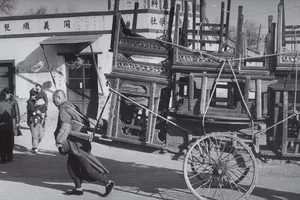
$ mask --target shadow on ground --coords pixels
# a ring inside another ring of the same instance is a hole
[[[278,190],[274,190],[266,188],[259,187],[255,187],[255,189],[253,190],[251,195],[253,196],[265,198],[267,200],[299,200],[299,194],[288,192]]]
[[[141,198],[146,197],[152,197],[158,199],[195,199],[188,190],[180,170],[175,170],[139,164],[132,162],[122,162],[110,159],[98,158],[111,172],[110,177],[112,179],[116,182],[116,190],[141,196]],[[15,151],[17,152],[14,157],[14,162],[0,165],[1,170],[0,179],[4,181],[19,182],[30,185],[48,188],[57,190],[63,193],[68,189],[71,189],[69,183],[67,186],[66,183],[71,181],[66,168],[66,161],[67,157],[59,154],[55,151],[43,151],[37,155],[30,153],[27,148],[19,145],[15,145]],[[284,199],[293,200],[299,199],[299,194],[259,187],[256,187],[250,196],[267,199],[278,200]],[[87,190],[85,191],[101,196],[101,193],[97,191]]]
[[[116,182],[116,190],[122,191],[128,193],[160,199],[182,199],[183,196],[190,195],[186,188],[181,171],[138,164],[133,162],[123,162],[102,158],[98,158],[110,171],[109,177]],[[67,190],[72,188],[65,182],[72,182],[68,174],[66,167],[66,161],[67,157],[61,155],[54,151],[43,150],[38,154],[36,155],[28,151],[26,147],[18,145],[15,145],[15,151],[14,160],[12,163],[0,164],[1,171],[6,173],[0,173],[0,180],[15,182],[20,182],[35,186],[44,187],[57,190],[63,193]],[[101,193],[97,191],[85,190],[88,192],[101,196]]]

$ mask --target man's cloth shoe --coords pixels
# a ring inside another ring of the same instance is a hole
[[[106,187],[106,191],[104,195],[104,197],[108,196],[111,192],[113,189],[115,185],[116,184],[112,181],[110,181],[108,185]]]
[[[74,188],[74,189],[66,191],[65,194],[68,195],[83,195],[83,190],[78,190]]]

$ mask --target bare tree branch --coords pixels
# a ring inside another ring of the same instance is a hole
[[[24,15],[42,15],[47,14],[47,8],[44,6],[40,6],[39,8],[35,9],[31,8],[24,13]]]
[[[11,15],[11,13],[15,8],[17,2],[15,1],[17,0],[0,0],[0,15]]]

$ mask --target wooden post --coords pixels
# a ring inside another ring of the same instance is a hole
[[[223,45],[224,27],[224,15],[225,3],[223,2],[221,2],[221,9],[220,24],[220,29],[219,44],[219,50],[217,51],[221,52],[222,50]]]
[[[287,153],[287,145],[288,129],[288,122],[287,120],[282,123],[282,153],[283,155]],[[282,115],[282,119],[286,119],[288,116],[288,91],[283,91],[283,100]]]
[[[270,54],[271,38],[271,33],[267,33],[265,39],[265,53],[266,55]],[[270,72],[271,73],[273,72],[271,62],[271,58],[269,57],[265,57],[265,66]]]
[[[267,116],[268,114],[268,95],[265,91],[265,94],[264,92],[262,96],[263,100],[262,111],[263,116]]]
[[[242,39],[243,33],[243,16],[242,11],[243,13],[243,8],[244,7],[240,6],[238,8],[238,13],[237,30],[237,39],[235,49],[235,58],[241,58],[242,54],[243,44],[243,37]]]
[[[282,47],[282,29],[283,31],[282,24],[283,26],[282,22],[282,18],[283,6],[281,2],[278,5],[278,9],[277,26],[277,53],[281,53]],[[277,56],[277,66],[280,62],[280,57],[282,56]]]
[[[188,31],[188,3],[186,0],[184,3],[184,16],[182,28],[181,35],[181,42],[180,42],[182,46],[187,46],[188,42],[187,40],[188,38],[188,34],[187,29]]]
[[[110,49],[113,49],[114,47],[114,42],[116,37],[117,36],[114,36],[119,34],[116,29],[117,29],[117,17],[119,10],[119,0],[115,0],[114,11],[113,21],[112,25],[111,40]]]
[[[193,19],[192,30],[193,28],[192,38],[194,41],[196,34],[195,32],[196,28],[196,0],[193,0],[192,5],[192,15]],[[195,44],[193,41],[192,48],[195,49]]]
[[[244,94],[244,98],[246,105],[244,106],[248,106],[249,99],[249,95],[250,87],[251,78],[250,76],[246,76],[245,83],[244,92],[243,96]],[[246,108],[244,108],[243,111],[244,112],[246,113]]]
[[[188,97],[188,110],[191,111],[193,110],[192,103],[194,99],[194,75],[195,74],[191,73],[189,75],[189,82]]]
[[[204,114],[206,106],[207,95],[208,79],[206,76],[203,76],[202,79],[201,91],[200,106],[200,113],[203,114]]]
[[[268,18],[268,33],[271,33],[272,29],[273,16],[271,15],[269,15]]]
[[[260,24],[258,36],[257,41],[257,45],[256,50],[259,50],[259,44],[261,31],[262,25]]]
[[[204,24],[205,23],[206,13],[206,4],[205,0],[200,0],[200,23]],[[200,43],[200,48],[202,51],[205,47],[205,43]],[[201,34],[200,37],[200,41],[203,40],[203,36]],[[203,27],[201,24],[200,28],[200,32],[201,32],[203,28],[201,27]]]
[[[256,114],[257,118],[261,118],[262,116],[262,96],[261,79],[257,79],[256,82]]]
[[[175,81],[174,79],[175,82],[173,91],[173,108],[174,108],[178,109],[179,93],[179,87],[180,87],[179,83],[180,77],[180,73],[175,73],[174,77]]]
[[[276,23],[272,23],[271,38],[271,42],[270,53],[273,54],[275,53],[275,39],[276,27]],[[272,72],[273,74],[276,70],[277,56],[272,56],[270,62],[270,63],[272,67]]]
[[[228,41],[229,29],[230,25],[229,27],[230,16],[231,0],[227,0],[227,5],[226,20],[226,25],[225,29],[226,27],[225,31],[226,29],[225,34],[225,45],[226,43],[224,51],[227,51]]]
[[[180,44],[179,43],[179,17],[180,5],[176,5],[176,9],[175,22],[175,28],[173,42],[176,45]],[[174,48],[173,59],[173,63],[176,63],[178,59],[178,53],[179,49],[176,47]]]
[[[274,109],[273,124],[277,123],[279,120],[279,111],[280,95],[281,93],[279,91],[275,91]],[[277,131],[278,131],[278,127],[276,125],[273,129],[273,151],[276,152],[277,150],[277,148],[278,144],[277,144],[279,137],[276,136],[278,136]]]
[[[116,19],[116,21],[115,32],[113,42],[114,40],[113,49],[113,63],[112,68],[115,69],[117,65],[118,49],[119,42],[119,38],[120,26],[121,14],[117,14]]]
[[[152,83],[151,85],[150,92],[149,105],[148,110],[149,108],[152,112],[150,112],[149,112],[148,116],[146,132],[146,138],[145,136],[146,140],[145,143],[149,143],[151,142],[151,138],[153,133],[152,126],[153,128],[152,122],[153,124],[153,114],[155,106],[155,95],[156,87],[156,83]]]
[[[135,33],[136,33],[137,23],[138,12],[139,4],[138,2],[135,2],[134,7],[133,23],[132,28],[132,32]]]
[[[107,136],[110,137],[114,136],[115,138],[117,135],[117,128],[114,132],[113,130],[113,126],[118,124],[117,123],[118,119],[116,119],[116,111],[118,95],[114,93],[112,93],[111,106],[110,110],[109,121],[112,123],[108,123],[108,125]],[[115,77],[113,85],[114,90],[118,91],[119,87],[120,79]]]
[[[167,34],[167,41],[171,42],[172,40],[172,33],[173,21],[174,17],[175,5],[176,1],[175,0],[171,0],[170,10],[169,17],[168,25]]]
[[[284,0],[281,0],[282,6],[282,45],[285,46],[286,46],[285,39],[285,13]]]

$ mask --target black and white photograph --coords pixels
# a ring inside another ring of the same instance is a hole
[[[0,0],[0,200],[220,200],[300,200],[300,0],[43,0]]]

